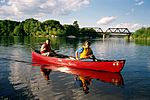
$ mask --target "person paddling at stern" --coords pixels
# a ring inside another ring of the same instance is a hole
[[[96,59],[94,55],[93,56],[93,52],[91,48],[90,47],[91,43],[90,42],[86,40],[83,44],[83,46],[78,49],[77,50],[75,53],[76,59],[78,60],[87,59],[91,59],[92,57],[93,61],[96,61]]]
[[[46,56],[51,56],[49,55],[54,54],[54,52],[51,47],[50,40],[51,39],[48,39],[45,41],[46,42],[42,44],[40,51],[41,55]]]

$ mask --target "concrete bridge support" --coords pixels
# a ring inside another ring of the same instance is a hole
[[[104,35],[107,35],[103,33],[103,40],[104,40],[106,36]]]

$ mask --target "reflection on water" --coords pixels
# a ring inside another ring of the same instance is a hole
[[[82,87],[82,88],[85,93],[85,94],[89,93],[89,89],[88,85],[91,85],[92,81],[92,78],[83,76],[76,76],[75,79],[76,84],[81,87]]]
[[[44,76],[46,80],[47,80],[51,79],[49,77],[50,73],[52,70],[51,69],[47,69],[43,67],[42,66],[40,70],[43,76]]]
[[[116,86],[122,86],[124,85],[124,81],[121,74],[119,73],[104,72],[96,71],[87,70],[79,69],[72,68],[65,66],[60,66],[52,64],[53,65],[43,65],[39,68],[41,68],[42,75],[46,78],[44,79],[49,80],[51,70],[52,71],[56,71],[63,72],[69,74],[74,75],[74,80],[77,85],[81,87],[82,87],[82,89],[86,94],[89,93],[89,87],[87,86],[92,84],[92,80],[94,79],[99,80],[106,83],[110,83]]]
[[[138,39],[134,41],[136,42],[135,43],[139,45],[146,46],[150,46],[150,40],[145,40],[147,39],[143,40],[140,39],[139,41]]]

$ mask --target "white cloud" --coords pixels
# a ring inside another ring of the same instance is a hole
[[[143,27],[147,27],[149,25],[144,25],[136,23],[122,23],[118,24],[114,27],[117,28],[127,28],[132,32],[137,30],[138,29],[142,28]]]
[[[67,15],[71,13],[72,11],[76,11],[83,7],[85,7],[85,6],[90,4],[90,0],[8,0],[10,1],[6,0],[1,0],[0,5],[1,5],[0,8],[0,17],[4,18],[8,17],[17,18],[18,16],[21,17],[25,16],[32,17],[44,15],[50,16],[48,15]],[[6,1],[8,2],[5,2]]]
[[[100,25],[106,25],[111,23],[117,19],[117,17],[113,16],[107,16],[109,17],[104,17],[97,21],[97,24]]]
[[[135,2],[135,5],[139,6],[144,4],[144,0],[135,0],[136,4]]]

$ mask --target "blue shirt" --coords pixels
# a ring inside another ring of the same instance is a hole
[[[77,49],[78,54],[82,53],[84,49],[85,48],[81,47]]]

